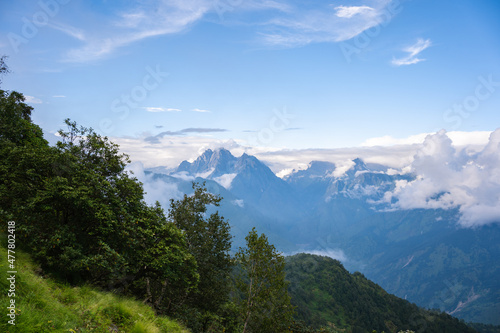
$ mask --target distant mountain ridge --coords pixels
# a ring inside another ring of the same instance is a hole
[[[234,157],[228,150],[224,149],[213,150],[207,150],[193,162],[183,161],[172,175],[180,173],[215,181],[249,204],[257,208],[262,213],[270,216],[274,218],[280,218],[289,217],[285,210],[276,215],[275,209],[277,200],[290,211],[297,205],[297,200],[289,184],[274,174],[270,168],[253,156],[244,154],[238,158]]]
[[[246,154],[236,158],[226,149],[206,150],[193,162],[184,161],[167,175],[156,175],[168,183],[174,183],[186,192],[193,180],[206,182],[211,191],[221,194],[225,199],[220,209],[221,213],[230,220],[236,237],[233,244],[241,246],[242,236],[253,226],[269,235],[269,239],[281,250],[292,254],[300,251],[336,254],[350,271],[358,270],[390,292],[426,307],[438,307],[468,321],[500,324],[500,264],[500,246],[496,240],[500,239],[499,225],[466,230],[457,228],[458,210],[426,210],[422,209],[390,211],[380,201],[388,191],[393,191],[398,180],[414,180],[415,175],[399,173],[385,166],[369,164],[358,158],[343,165],[313,160],[305,170],[295,171],[282,179],[276,176],[270,168],[256,158]]]

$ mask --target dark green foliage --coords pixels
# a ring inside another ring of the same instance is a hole
[[[285,259],[267,239],[263,233],[259,237],[254,227],[246,237],[247,247],[239,249],[235,257],[240,267],[236,282],[238,290],[243,297],[239,301],[240,315],[243,325],[243,332],[287,332],[292,321],[294,309],[290,302],[290,297],[287,291],[288,283],[285,279]]]
[[[2,76],[10,72],[10,71],[5,61],[7,58],[8,57],[4,55],[0,57],[0,85],[2,82]]]
[[[220,320],[213,315],[219,314],[223,305],[228,302],[230,281],[230,273],[233,265],[229,253],[231,246],[230,224],[216,212],[206,217],[207,207],[211,205],[218,206],[222,198],[208,192],[205,186],[193,183],[194,194],[190,196],[185,195],[182,200],[172,200],[169,215],[169,220],[184,232],[189,252],[194,256],[198,265],[199,280],[198,288],[187,296],[185,304],[191,308],[184,317],[193,323],[189,326],[199,325],[201,331],[206,331],[214,321]]]
[[[363,332],[411,330],[425,332],[476,332],[474,330],[455,318],[441,312],[423,310],[415,305],[389,294],[359,273],[350,274],[338,261],[330,258],[306,254],[299,254],[287,258],[287,278],[290,282],[289,290],[292,297],[292,303],[297,306],[297,319],[302,320],[308,325],[317,328],[321,326]]]
[[[0,140],[2,145],[14,145],[35,147],[39,147],[48,144],[43,138],[43,134],[40,127],[32,123],[31,119],[32,107],[24,103],[24,95],[15,91],[11,92],[0,90]]]
[[[157,307],[168,308],[196,288],[198,277],[196,261],[188,251],[183,233],[173,223],[168,223],[160,206],[149,207],[144,201],[142,185],[125,171],[128,160],[127,156],[119,153],[118,146],[89,129],[77,126],[74,122],[66,121],[69,130],[59,132],[62,140],[54,147],[49,146],[43,138],[41,129],[30,121],[32,108],[25,104],[23,94],[1,92],[0,99],[0,195],[0,218],[16,220],[18,245],[24,247],[41,263],[42,267],[62,279],[73,283],[90,282],[103,288],[132,292]]]
[[[478,323],[468,323],[468,325],[476,330],[481,333],[500,333],[500,326],[496,325],[490,325]]]

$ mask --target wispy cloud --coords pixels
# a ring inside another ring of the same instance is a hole
[[[181,112],[182,110],[176,108],[172,108],[154,107],[143,107],[143,109],[144,109],[148,112],[158,113],[159,112]]]
[[[391,63],[396,66],[408,65],[415,64],[419,62],[426,60],[424,59],[416,57],[423,51],[432,45],[430,39],[426,39],[426,40],[419,38],[416,43],[410,46],[403,49],[403,51],[408,53],[408,55],[402,58],[398,59],[394,58]]]
[[[43,103],[41,99],[32,96],[26,95],[24,95],[25,99],[25,102],[31,104],[41,104]]]
[[[86,37],[84,31],[75,27],[57,22],[50,22],[49,21],[48,26],[52,28],[62,32],[65,34],[81,41],[85,41]]]
[[[208,110],[195,108],[196,109],[194,109],[191,111],[202,113],[208,113],[212,112]]]
[[[183,136],[189,134],[202,134],[222,132],[226,132],[227,130],[226,129],[214,128],[187,128],[177,131],[165,131],[153,136],[146,137],[144,140],[147,142],[154,144],[158,144],[161,142],[160,139],[166,136]]]
[[[64,95],[54,95],[51,97],[56,98],[66,98],[66,96]]]
[[[321,8],[307,8],[297,7],[292,11],[280,15],[269,21],[267,25],[269,32],[262,33],[263,42],[269,45],[292,47],[300,46],[312,43],[327,42],[339,42],[351,39],[362,33],[366,30],[376,26],[382,23],[394,15],[387,15],[387,5],[392,1],[386,0],[373,0],[366,5],[356,6],[337,6],[325,5]]]
[[[339,7],[335,7],[337,17],[347,18],[351,18],[355,15],[371,15],[375,14],[373,8],[366,6],[337,6]]]
[[[173,0],[169,1],[163,0],[157,0],[136,5],[128,10],[118,14],[114,20],[104,23],[104,26],[94,28],[92,32],[79,33],[76,29],[71,30],[60,26],[56,28],[85,42],[84,46],[68,51],[64,58],[65,61],[81,63],[98,60],[109,56],[114,53],[117,49],[147,38],[181,32],[205,15],[213,4],[207,0]]]
[[[307,4],[282,0],[248,0],[232,6],[230,12],[261,11],[266,13],[266,22],[249,21],[245,23],[255,26],[261,41],[268,45],[294,47],[319,42],[337,42],[350,39],[370,28],[378,25],[393,15],[387,15],[387,6],[393,0],[364,0],[364,4],[353,6],[321,4],[312,6]],[[58,23],[51,23],[51,27],[60,31],[82,42],[82,46],[68,50],[62,59],[67,62],[86,63],[109,57],[122,48],[144,39],[183,32],[209,14],[221,14],[221,2],[211,0],[153,0],[155,1],[131,3],[127,9],[115,14],[112,18],[94,26],[83,29]],[[253,21],[256,16],[250,15]]]

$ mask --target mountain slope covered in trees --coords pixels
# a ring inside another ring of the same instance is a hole
[[[286,275],[290,282],[289,289],[292,298],[292,302],[297,308],[297,319],[304,321],[308,325],[316,328],[323,327],[333,327],[353,332],[372,332],[372,330],[390,332],[397,332],[401,330],[412,330],[416,332],[444,333],[465,332],[476,332],[462,321],[442,312],[425,310],[407,301],[390,294],[358,272],[350,274],[339,261],[326,257],[308,254],[298,254],[287,258]]]

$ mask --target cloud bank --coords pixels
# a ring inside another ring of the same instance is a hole
[[[144,191],[146,192],[145,197],[145,201],[150,205],[154,205],[157,200],[161,205],[165,210],[170,207],[170,199],[174,199],[177,200],[183,198],[183,193],[181,193],[175,183],[168,183],[160,179],[155,179],[152,174],[146,175],[144,171],[144,165],[140,162],[134,162],[127,166],[126,171],[132,173],[132,176],[137,178],[143,185]]]
[[[444,130],[432,135],[427,136],[422,147],[414,157],[413,161],[410,165],[411,171],[417,176],[416,180],[410,182],[402,180],[398,182],[395,191],[386,193],[384,200],[388,203],[395,202],[390,205],[395,209],[413,209],[417,208],[432,209],[459,209],[460,215],[459,224],[464,227],[475,227],[500,222],[500,128],[490,134],[489,143],[478,151],[463,149],[459,150],[455,148]]]
[[[246,146],[243,141],[226,140],[181,134],[196,133],[195,129],[186,129],[173,136],[165,135],[157,138],[158,142],[153,144],[144,138],[120,138],[112,139],[135,161],[142,161],[148,167],[166,166],[175,168],[183,160],[194,160],[207,149],[227,148],[236,156],[246,153],[255,156],[265,163],[278,175],[286,174],[305,167],[312,161],[328,161],[345,167],[339,169],[339,173],[349,167],[351,160],[358,157],[369,163],[376,163],[390,167],[391,174],[412,172],[417,178],[413,181],[399,181],[393,191],[386,193],[382,202],[393,210],[422,209],[457,209],[460,213],[459,224],[464,227],[475,227],[500,222],[500,128],[493,132],[442,132],[426,135],[421,144],[421,134],[404,139],[386,141],[396,145],[327,149],[312,149],[290,150]],[[233,174],[218,180],[229,188]],[[148,192],[153,193],[160,190],[160,183],[150,186]],[[200,133],[212,130],[204,128]],[[175,194],[175,188],[168,191]]]

